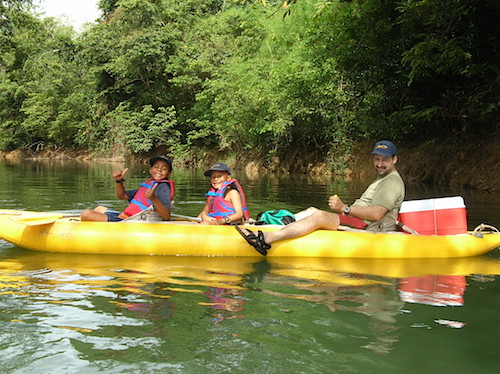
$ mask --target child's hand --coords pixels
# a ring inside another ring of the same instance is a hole
[[[124,180],[125,178],[126,173],[128,172],[128,168],[126,168],[122,170],[115,170],[112,175],[114,179],[119,180]]]
[[[156,197],[155,196],[154,192],[158,185],[159,184],[155,184],[151,189],[149,189],[145,192],[145,196],[146,198],[151,200],[152,197]]]
[[[217,225],[219,224],[216,218],[210,217],[208,217],[202,220],[201,224],[210,225]]]

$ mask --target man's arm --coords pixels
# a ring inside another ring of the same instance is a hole
[[[368,207],[356,206],[350,206],[350,210],[349,215],[360,219],[372,221],[378,221],[382,219],[389,210],[383,206],[377,205]],[[330,209],[337,213],[342,214],[347,204],[344,204],[338,196],[334,195],[329,198],[328,202]]]
[[[388,209],[379,205],[367,207],[351,206],[350,209],[349,215],[363,220],[376,221],[380,220],[388,213]]]

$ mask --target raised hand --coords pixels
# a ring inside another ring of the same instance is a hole
[[[126,168],[122,170],[117,170],[113,171],[112,175],[114,179],[119,180],[124,180],[125,178],[126,173],[128,172],[128,168]]]

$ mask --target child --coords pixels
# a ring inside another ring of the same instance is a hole
[[[207,202],[199,217],[202,219],[202,224],[221,225],[240,222],[249,219],[249,215],[243,190],[237,180],[230,177],[231,172],[229,168],[225,163],[217,162],[211,166],[209,170],[205,171],[204,175],[210,177],[212,187],[207,194]]]
[[[170,214],[171,204],[175,191],[175,185],[173,181],[169,180],[172,170],[172,161],[164,155],[152,157],[149,161],[151,167],[149,171],[152,177],[140,185],[139,189],[135,190],[125,190],[124,186],[125,176],[128,169],[114,171],[112,175],[116,182],[116,193],[118,198],[124,200],[129,200],[130,203],[126,209],[121,213],[103,206],[99,206],[92,210],[84,210],[81,214],[81,220],[86,221],[119,222],[144,210],[153,205],[155,213],[161,217],[161,220],[170,220]]]

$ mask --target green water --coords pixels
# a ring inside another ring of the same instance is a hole
[[[500,330],[500,253],[498,249],[480,258],[443,260],[372,260],[184,258],[170,257],[54,254],[30,252],[0,240],[0,361],[3,373],[196,373],[208,371],[235,373],[491,373],[497,372],[500,362],[497,346]],[[17,162],[1,161],[0,166],[0,208],[73,212],[99,205],[122,209],[124,203],[116,200],[110,172],[122,164],[94,164],[70,162]],[[285,208],[294,211],[312,205],[326,209],[326,197],[335,193],[349,202],[362,192],[369,181],[346,182],[323,177],[289,176],[246,176],[235,171],[235,175],[245,188],[252,215],[266,209]],[[441,196],[462,195],[466,201],[470,229],[483,221],[500,227],[500,195],[446,187],[410,185],[407,194],[409,199]],[[174,170],[177,191],[174,214],[197,215],[203,206],[207,183],[200,170]],[[132,187],[148,176],[145,165],[128,165],[130,169],[126,184]]]

